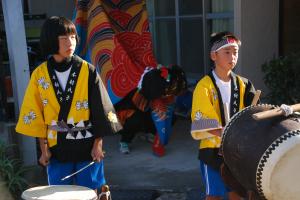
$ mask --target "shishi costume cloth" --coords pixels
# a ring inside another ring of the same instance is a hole
[[[108,120],[104,112],[101,97],[100,84],[102,84],[101,80],[97,74],[95,68],[77,56],[73,56],[71,62],[71,68],[66,87],[64,91],[59,83],[57,76],[54,70],[54,59],[52,58],[38,66],[32,74],[24,99],[20,113],[20,117],[16,129],[17,132],[30,136],[43,138],[47,138],[52,156],[61,162],[75,162],[92,160],[90,153],[92,149],[95,138],[102,137],[106,134],[111,132],[111,128]]]
[[[119,115],[130,117],[132,113],[123,110],[128,108],[128,101],[141,100],[136,92],[138,83],[147,67],[155,68],[158,64],[153,53],[152,42],[145,0],[133,1],[121,0],[119,1],[105,0],[94,1],[90,0],[79,0],[76,4],[74,19],[77,31],[80,37],[80,42],[77,48],[76,53],[92,64],[98,69],[112,102],[116,107]],[[161,143],[166,144],[171,133],[171,127],[172,115],[174,107],[174,101],[159,99],[152,103],[151,116],[141,120],[146,122],[145,127],[148,126],[146,121],[152,121],[149,129],[156,129]],[[132,126],[121,119],[122,125],[126,128]],[[146,104],[142,103],[137,107],[144,109]],[[136,106],[131,104],[129,109]],[[134,97],[134,99],[129,98]]]

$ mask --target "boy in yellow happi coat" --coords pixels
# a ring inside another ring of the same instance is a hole
[[[103,167],[103,161],[104,155],[102,149],[102,137],[112,131],[108,120],[105,115],[101,96],[103,92],[100,88],[102,83],[95,67],[73,54],[78,40],[75,26],[71,21],[63,17],[58,17],[54,16],[46,20],[42,28],[41,35],[41,48],[47,60],[36,68],[33,72],[25,94],[24,100],[21,108],[19,120],[16,129],[17,132],[26,135],[39,138],[41,152],[41,156],[38,161],[47,168],[48,181],[50,185],[67,185],[74,184],[88,187],[95,190],[105,183]],[[65,180],[60,180],[92,162],[96,162],[73,177]]]
[[[226,102],[229,106],[229,112],[231,116],[250,104],[254,96],[255,90],[250,81],[232,72],[238,60],[238,51],[241,43],[239,39],[235,37],[232,33],[226,32],[221,32],[212,36],[211,41],[211,51],[210,56],[215,65],[213,70],[199,81],[194,91],[193,95],[192,112],[191,114],[192,120],[215,120],[218,122],[220,129],[210,130],[208,131],[204,126],[201,132],[201,126],[199,132],[200,143],[199,148],[199,156],[202,179],[206,188],[206,200],[221,199],[228,194],[229,199],[239,199],[239,197],[236,193],[229,190],[225,185],[219,173],[220,166],[223,161],[221,156],[219,154],[219,149],[221,141],[221,135],[222,129],[225,125],[225,118],[223,106]]]

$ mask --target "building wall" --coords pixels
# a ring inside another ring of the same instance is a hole
[[[262,64],[271,59],[278,56],[279,48],[279,0],[235,0],[235,6],[234,10],[235,18],[234,20],[235,32],[242,40],[242,44],[239,61],[237,68],[237,72],[253,81],[256,87],[263,90],[263,94],[266,94],[267,90],[263,81],[263,74],[261,71]],[[75,5],[75,0],[64,0],[66,1],[58,0],[29,0],[29,12],[32,14],[36,14],[45,13],[49,16],[56,15],[62,15],[69,18],[72,18]],[[285,38],[291,38],[288,34]],[[300,0],[291,0],[296,2]],[[294,27],[289,25],[289,28]]]
[[[253,81],[257,89],[261,89],[264,95],[267,93],[267,89],[263,81],[263,74],[261,70],[262,64],[269,60],[278,56],[279,42],[279,0],[235,0],[238,2],[235,6],[235,29],[242,41],[242,45],[240,53],[240,59],[238,72]]]
[[[282,55],[286,55],[293,52],[299,52],[300,50],[300,39],[299,35],[300,35],[300,1],[298,0],[287,0],[289,1],[282,0],[282,8],[281,24],[282,22],[281,28],[282,28],[281,32],[282,36],[281,41],[281,50]]]

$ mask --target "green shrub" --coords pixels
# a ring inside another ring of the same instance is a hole
[[[14,147],[14,145],[8,145],[4,144],[0,139],[0,174],[1,178],[5,181],[8,188],[12,195],[16,198],[20,195],[23,190],[27,187],[27,183],[25,179],[23,178],[23,174],[31,168],[25,167],[23,166],[21,160],[19,159],[15,159],[10,156],[9,157],[8,151],[9,149]]]
[[[274,59],[266,63],[262,66],[262,70],[265,74],[264,77],[264,81],[266,85],[270,90],[266,97],[267,102],[270,103],[279,105],[284,103],[289,105],[299,103],[300,101],[300,80],[299,82],[300,74],[300,53],[296,53],[283,57]]]

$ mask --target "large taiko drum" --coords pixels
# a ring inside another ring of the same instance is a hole
[[[53,185],[49,186],[41,186],[28,189],[23,192],[21,197],[25,200],[95,200],[97,199],[97,195],[94,190],[85,187],[72,185]]]
[[[280,200],[287,199],[289,200],[300,199],[300,119],[296,116],[291,116],[287,117],[283,116],[260,120],[255,120],[252,116],[252,114],[272,109],[272,105],[259,105],[248,107],[233,116],[225,128],[221,146],[225,162],[233,175],[246,189],[255,191],[264,199]]]

